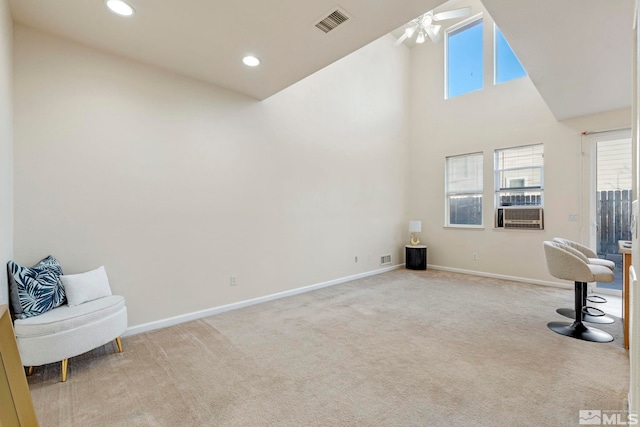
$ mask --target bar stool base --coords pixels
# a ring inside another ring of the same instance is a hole
[[[593,342],[604,343],[613,341],[614,339],[610,334],[595,328],[586,327],[580,322],[569,323],[567,322],[550,322],[547,326],[553,331],[559,334],[578,339]]]

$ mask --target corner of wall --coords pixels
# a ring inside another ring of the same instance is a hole
[[[13,124],[12,74],[13,28],[12,20],[7,0],[0,0],[0,198],[2,202],[0,206],[0,261],[4,264],[12,258],[13,254]],[[7,277],[4,271],[0,275],[0,305],[8,302]]]

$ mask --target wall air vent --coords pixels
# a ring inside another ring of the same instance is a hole
[[[321,30],[325,33],[327,33],[334,29],[349,19],[351,17],[343,10],[338,8],[327,14],[324,18],[315,23],[315,27]]]
[[[381,256],[380,261],[380,265],[386,265],[391,264],[391,255],[389,254],[390,255],[385,255]]]

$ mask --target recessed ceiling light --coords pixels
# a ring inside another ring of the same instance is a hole
[[[106,0],[105,3],[108,8],[113,12],[119,15],[124,16],[130,16],[134,14],[134,9],[130,5],[125,2],[121,0]]]
[[[253,67],[257,66],[262,62],[258,58],[254,56],[248,55],[243,58],[243,63],[248,66]]]

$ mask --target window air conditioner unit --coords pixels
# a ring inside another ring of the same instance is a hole
[[[540,230],[544,229],[543,222],[543,208],[539,207],[506,207],[498,209],[498,216],[501,220],[498,225],[499,227],[501,222],[504,229],[519,229]]]

